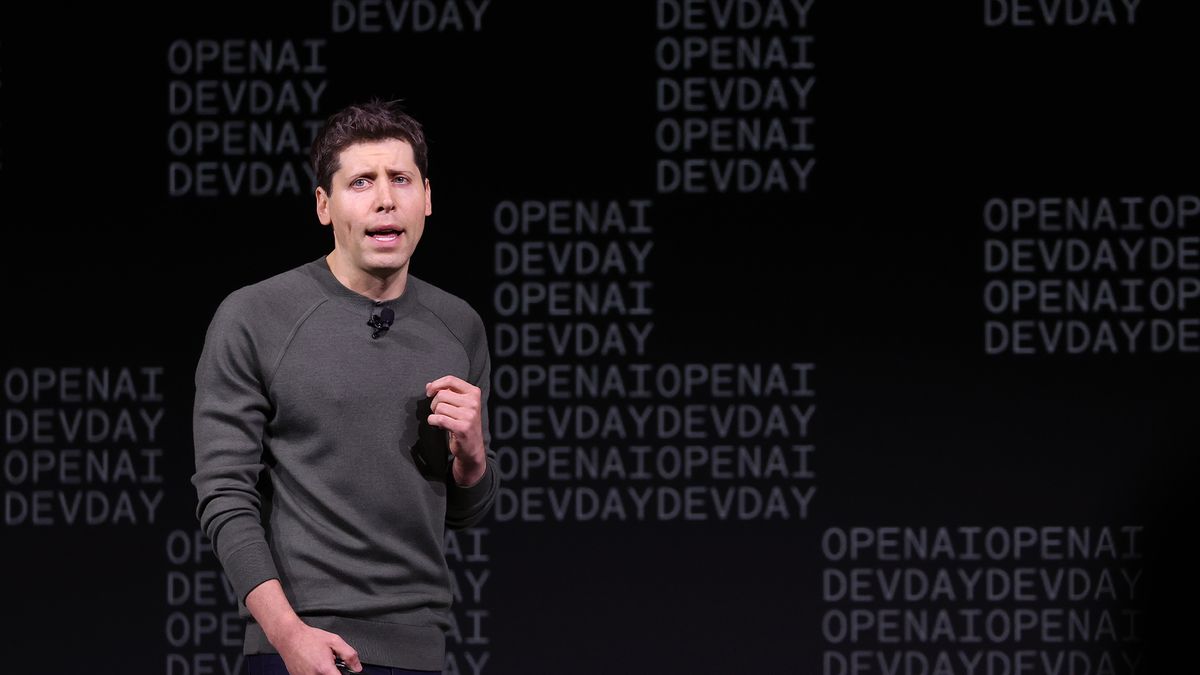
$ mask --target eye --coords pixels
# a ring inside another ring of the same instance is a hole
[[[393,179],[397,182],[404,184],[410,183],[408,177],[402,175],[398,175]]]
[[[367,179],[363,178],[358,178],[351,182],[351,187],[365,187],[367,184]]]

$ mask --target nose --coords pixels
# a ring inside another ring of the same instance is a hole
[[[378,210],[383,211],[389,211],[395,209],[395,201],[392,192],[391,181],[385,181],[376,182],[375,193]]]

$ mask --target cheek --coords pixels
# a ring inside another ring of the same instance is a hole
[[[423,232],[423,228],[412,227],[410,226],[408,230],[408,239],[407,248],[410,253],[414,252],[421,238]]]
[[[361,221],[361,217],[356,210],[343,208],[337,215],[338,219],[337,221],[343,229],[349,232],[358,228],[357,223]]]
[[[349,219],[341,218],[343,219],[338,220],[335,229],[340,239],[348,243],[353,243],[356,241],[355,232],[355,228]]]

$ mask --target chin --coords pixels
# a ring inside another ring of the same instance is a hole
[[[369,259],[364,261],[364,268],[378,274],[389,274],[398,272],[406,268],[408,261],[408,257],[399,258]]]

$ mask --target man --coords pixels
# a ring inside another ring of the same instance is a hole
[[[420,124],[388,102],[350,106],[330,117],[313,142],[317,219],[333,228],[334,248],[330,254],[230,294],[216,309],[197,368],[194,428],[199,519],[239,599],[239,614],[248,619],[244,647],[249,672],[336,675],[338,658],[352,671],[384,665],[393,673],[441,671],[444,663],[444,632],[450,625],[449,573],[443,550],[444,529],[472,526],[489,510],[499,485],[486,417],[491,362],[481,317],[463,301],[409,274],[409,266],[432,206],[424,137]]]

